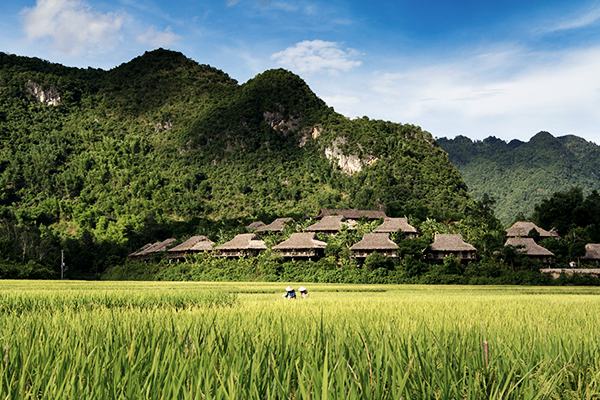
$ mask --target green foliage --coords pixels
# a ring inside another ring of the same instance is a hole
[[[531,220],[539,226],[545,229],[556,229],[560,235],[567,235],[569,231],[577,227],[584,228],[589,228],[588,232],[594,235],[596,227],[600,226],[600,194],[594,189],[588,196],[584,196],[583,191],[580,187],[573,187],[565,192],[555,192],[550,198],[542,200],[540,204],[535,205]],[[595,241],[600,240],[600,236],[593,235],[591,239]]]
[[[400,257],[403,258],[407,256],[410,256],[415,259],[422,259],[423,255],[423,252],[433,241],[423,237],[419,237],[417,238],[411,238],[400,240],[395,240],[399,247],[397,251]]]
[[[146,243],[178,235],[207,234],[217,242],[240,231],[240,224],[260,217],[268,221],[281,216],[305,217],[325,207],[389,208],[389,216],[415,214],[416,218],[466,211],[471,203],[463,181],[428,134],[417,127],[367,119],[348,120],[327,107],[298,76],[281,69],[264,72],[240,86],[224,72],[196,63],[180,54],[161,49],[149,52],[110,71],[70,68],[40,60],[0,53],[0,207],[0,217],[4,227],[0,235],[0,255],[14,262],[37,262],[56,273],[61,249],[65,251],[71,274],[94,276],[111,266],[122,264],[123,257]],[[349,139],[345,150],[361,157],[373,156],[379,160],[353,176],[345,175],[322,152],[339,135]],[[47,107],[25,89],[32,81],[45,91],[60,94],[61,104]],[[314,130],[322,134],[312,139]]]
[[[552,196],[555,192],[568,190],[575,185],[581,188],[584,194],[588,195],[599,187],[600,179],[596,172],[600,169],[600,147],[593,143],[572,135],[555,138],[547,132],[540,132],[526,143],[516,140],[507,143],[492,136],[482,141],[474,141],[462,136],[452,139],[441,138],[436,141],[450,156],[450,160],[458,169],[466,182],[473,197],[481,200],[486,193],[497,200],[493,208],[501,221],[508,225],[518,214],[531,215],[535,205]]]
[[[429,269],[419,280],[420,283],[433,284],[462,284],[466,283],[463,276],[464,270],[459,260],[452,255],[445,257],[442,263],[435,263],[431,265]]]
[[[19,263],[8,260],[0,260],[0,279],[51,279],[56,278],[56,272],[45,266],[30,260],[26,263]]]
[[[71,273],[94,275],[122,261],[124,256],[150,241],[205,233],[217,241],[238,231],[242,222],[286,216],[298,219],[327,207],[385,208],[390,216],[412,215],[415,219],[461,217],[474,207],[462,178],[429,134],[418,127],[362,118],[350,120],[336,113],[315,95],[301,78],[283,69],[267,71],[241,85],[220,70],[198,64],[179,53],[157,49],[109,71],[69,68],[37,59],[0,54],[0,217],[8,227],[0,236],[1,256],[17,262],[35,261],[56,272],[59,249],[65,249]],[[338,138],[344,138],[343,152],[366,160],[361,171],[347,176],[324,152]],[[45,105],[26,89],[32,83],[38,84],[45,92],[60,94],[61,104],[54,106]]]
[[[300,77],[282,69],[267,71],[241,85],[221,71],[195,62],[175,52],[160,49],[145,54],[110,71],[69,68],[41,60],[0,54],[0,274],[6,278],[57,277],[60,264],[60,251],[64,249],[69,278],[193,280],[227,281],[238,280],[282,281],[293,279],[315,282],[405,283],[428,282],[464,283],[470,279],[513,282],[533,280],[515,277],[517,272],[531,269],[520,264],[514,269],[492,257],[504,243],[503,228],[493,212],[503,200],[493,190],[483,192],[477,203],[470,198],[465,182],[429,133],[416,126],[363,118],[349,119],[336,113],[317,97]],[[158,260],[137,264],[124,258],[145,244],[172,237],[181,240],[200,233],[220,244],[245,231],[244,226],[257,219],[270,222],[277,217],[292,216],[300,226],[289,226],[281,233],[262,237],[270,247],[313,222],[305,217],[316,214],[321,207],[383,209],[392,217],[406,216],[424,233],[421,239],[405,239],[392,235],[399,246],[399,259],[392,261],[376,254],[361,263],[350,258],[350,248],[379,223],[363,221],[354,229],[344,229],[334,238],[320,237],[327,241],[326,256],[317,262],[286,261],[268,252],[258,257],[232,261],[203,255],[182,264]],[[432,242],[434,233],[459,233],[478,249],[478,255],[494,261],[510,277],[493,275],[490,268],[463,269],[450,261],[433,267],[422,260],[423,250]],[[581,207],[595,211],[599,196],[595,194],[583,199],[564,226],[577,237],[561,247],[560,261],[582,254],[582,242],[596,237],[600,222],[580,227]],[[336,148],[344,155],[360,159],[361,169],[349,175],[324,152]],[[33,82],[48,92],[59,93],[62,101],[58,106],[44,105],[26,89]],[[558,140],[578,157],[588,156],[593,148],[570,138]],[[526,145],[509,144],[511,151]],[[552,140],[543,134],[537,141]],[[501,143],[486,143],[501,149]],[[459,156],[467,161],[467,152]]]
[[[598,288],[482,288],[411,286],[310,285],[310,299],[289,301],[280,298],[284,284],[133,283],[39,282],[2,282],[6,289],[0,293],[2,356],[0,360],[0,397],[4,399],[38,398],[43,399],[264,399],[470,399],[474,400],[595,399],[599,390],[600,357],[597,336],[600,318]]]
[[[458,221],[447,220],[442,223],[429,218],[421,224],[420,231],[425,239],[432,243],[434,239],[435,234],[461,234],[464,241],[473,245],[478,250],[478,254],[485,256],[489,256],[503,247],[506,235],[505,231],[499,227],[496,219],[462,219]]]
[[[365,269],[371,272],[375,271],[379,269],[389,270],[393,268],[393,263],[392,259],[384,255],[383,255],[376,252],[365,258],[363,266]],[[382,271],[378,272],[382,274]]]

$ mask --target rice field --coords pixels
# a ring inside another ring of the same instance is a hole
[[[294,301],[281,299],[285,285],[264,283],[59,282],[0,281],[0,399],[600,399],[600,289],[576,287],[403,286],[385,285],[307,285],[312,297]]]

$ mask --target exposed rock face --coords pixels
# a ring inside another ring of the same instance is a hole
[[[57,89],[53,87],[49,87],[48,89],[44,90],[41,85],[30,80],[27,81],[26,87],[26,91],[32,95],[39,99],[40,102],[46,105],[59,105],[62,101],[60,95]]]
[[[299,145],[300,147],[304,147],[309,137],[309,135],[313,139],[317,139],[321,133],[323,129],[321,125],[317,125],[317,126],[306,128],[303,129],[299,140]]]
[[[338,137],[333,143],[333,148],[325,148],[325,154],[328,159],[333,161],[337,160],[337,164],[345,174],[352,175],[355,173],[360,172],[365,165],[371,165],[377,162],[378,158],[372,155],[367,155],[365,159],[361,159],[355,154],[344,155],[339,146],[347,144],[345,137]]]
[[[280,125],[283,121],[283,114],[280,112],[273,112],[265,111],[263,114],[263,119],[274,129],[280,126]]]
[[[313,139],[315,139],[319,137],[323,129],[319,124],[319,126],[313,127],[311,134]]]
[[[264,121],[268,123],[272,128],[281,132],[286,135],[290,132],[296,132],[299,128],[302,119],[296,118],[291,118],[287,121],[284,121],[283,113],[279,112],[273,112],[265,111],[263,114]],[[283,111],[283,107],[280,106],[280,110]]]

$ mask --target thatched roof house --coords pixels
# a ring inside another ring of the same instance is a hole
[[[398,257],[396,250],[398,249],[398,245],[389,238],[389,233],[364,233],[362,240],[357,243],[350,248],[352,254],[351,256],[355,258],[364,258],[374,253],[379,253],[391,257]]]
[[[245,228],[249,231],[253,231],[267,225],[264,222],[260,221],[257,221],[253,222]]]
[[[531,222],[519,221],[514,223],[510,228],[506,229],[507,235],[509,237],[528,237],[529,232],[534,229],[540,234],[540,238],[548,238],[553,237],[557,238],[559,237],[558,233],[553,230],[551,231],[547,231],[539,227]]]
[[[147,243],[141,248],[134,252],[129,254],[127,257],[131,258],[135,258],[135,256],[145,254],[145,252],[151,248],[152,247],[156,245],[156,243]]]
[[[230,257],[255,256],[261,251],[268,249],[263,241],[258,239],[256,235],[252,233],[248,234],[237,234],[232,240],[214,248],[213,256],[218,257]]]
[[[581,258],[586,261],[596,265],[596,266],[600,266],[600,244],[596,244],[590,243],[585,245],[586,253],[584,257]]]
[[[276,245],[272,249],[282,256],[288,258],[313,258],[322,256],[323,250],[326,247],[327,243],[317,239],[315,232],[308,232],[304,233],[293,233],[290,238]]]
[[[184,242],[168,250],[167,255],[167,259],[180,259],[185,258],[185,254],[193,254],[205,251],[211,251],[214,244],[210,239],[203,235],[195,236],[190,238]]]
[[[140,249],[128,255],[128,259],[129,258],[136,260],[149,260],[155,255],[166,251],[176,240],[172,237],[161,242],[149,243],[145,245]]]
[[[385,218],[384,223],[372,231],[375,233],[395,233],[399,231],[403,231],[406,237],[416,237],[418,233],[417,229],[412,226],[408,224],[408,218]]]
[[[356,220],[362,217],[366,217],[370,219],[374,219],[385,218],[386,216],[384,211],[369,210],[347,209],[321,209],[319,213],[315,218],[320,219],[332,215],[336,215],[344,217],[346,219]]]
[[[516,248],[517,252],[523,253],[528,257],[536,260],[544,264],[549,264],[554,262],[553,258],[554,254],[550,251],[536,243],[533,238],[508,238],[504,246],[512,246]]]
[[[268,225],[265,225],[256,229],[256,232],[264,232],[268,231],[275,232],[280,232],[284,230],[285,226],[288,221],[294,221],[292,218],[288,217],[284,218],[278,218]]]
[[[329,235],[335,235],[340,229],[345,220],[344,216],[325,216],[318,222],[306,228],[305,230],[311,232],[322,232]]]
[[[475,255],[476,249],[474,246],[464,242],[461,234],[435,234],[434,243],[429,246],[425,251],[428,259],[441,260],[452,254],[458,259],[462,261],[471,261],[476,259]]]

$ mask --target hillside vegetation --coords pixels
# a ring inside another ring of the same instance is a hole
[[[389,216],[411,216],[415,218],[458,219],[476,207],[461,176],[429,134],[418,127],[364,118],[351,120],[340,115],[318,98],[299,77],[283,69],[267,71],[241,85],[222,71],[189,59],[179,53],[160,49],[146,54],[109,71],[71,68],[36,59],[0,53],[0,260],[8,265],[17,265],[23,276],[53,276],[57,270],[63,248],[72,268],[82,273],[101,273],[106,267],[122,262],[125,255],[149,241],[204,233],[215,240],[255,219],[269,222],[276,217],[316,215],[319,208],[343,207],[385,210]]]
[[[600,188],[600,147],[579,137],[571,135],[556,138],[546,132],[540,132],[527,142],[513,140],[508,143],[493,136],[478,142],[460,135],[454,139],[441,138],[436,141],[448,154],[453,165],[457,167],[467,184],[471,195],[476,199],[481,199],[485,192],[496,200],[495,214],[505,224],[510,224],[517,216],[531,216],[535,205],[550,197],[556,192],[566,192],[574,186],[581,188],[586,195]]]

